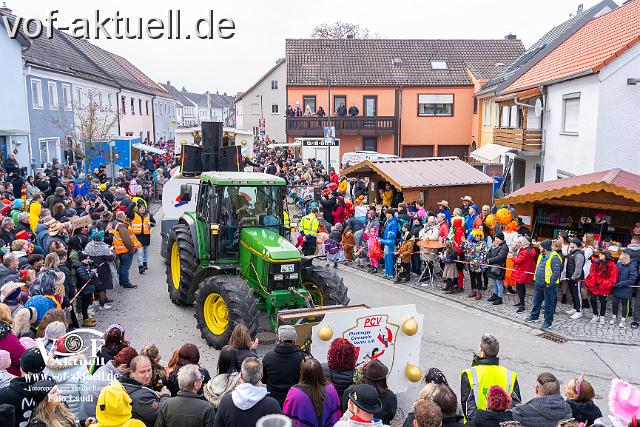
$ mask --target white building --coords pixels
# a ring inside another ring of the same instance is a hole
[[[194,126],[198,123],[197,116],[197,105],[186,96],[186,89],[180,90],[171,85],[170,80],[165,83],[158,83],[176,99],[176,113],[177,127],[190,127]]]
[[[284,57],[277,60],[275,65],[246,91],[237,96],[235,104],[236,114],[236,127],[240,129],[252,129],[256,136],[259,132],[259,120],[264,116],[265,128],[265,135],[278,142],[286,142],[286,67]]]

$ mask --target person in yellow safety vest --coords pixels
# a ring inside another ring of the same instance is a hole
[[[290,227],[290,218],[288,212],[285,210],[283,210],[283,222],[285,230],[285,231],[289,229]]]
[[[314,255],[316,248],[317,240],[317,236],[319,221],[317,217],[318,212],[318,208],[314,207],[309,214],[302,218],[300,225],[300,232],[303,237],[303,255],[307,256]]]
[[[138,286],[131,284],[129,278],[129,270],[133,261],[133,257],[137,249],[142,246],[131,228],[127,223],[127,218],[124,211],[118,211],[116,214],[116,224],[112,231],[113,237],[113,245],[115,253],[119,260],[118,272],[119,282],[123,288],[134,288]]]
[[[546,240],[540,243],[540,254],[537,262],[534,279],[535,284],[532,305],[531,313],[525,321],[531,323],[538,322],[543,300],[545,305],[544,314],[544,322],[540,329],[544,331],[552,327],[555,313],[558,286],[563,268],[563,264],[562,257],[552,249],[552,240]]]
[[[142,246],[137,249],[137,261],[139,272],[141,275],[148,269],[148,265],[150,241],[151,228],[155,226],[155,220],[147,210],[147,204],[142,200],[137,202],[137,206],[134,210],[133,217],[131,221],[131,229]]]
[[[517,377],[517,373],[499,365],[499,360],[498,356],[499,348],[498,340],[492,334],[486,334],[482,336],[478,355],[474,354],[474,358],[471,368],[466,369],[461,372],[461,404],[465,421],[469,422],[475,415],[477,410],[487,410],[486,394],[491,386],[497,385],[505,389],[512,399],[514,406],[522,402]]]

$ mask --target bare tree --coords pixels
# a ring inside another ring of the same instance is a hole
[[[325,23],[315,26],[312,31],[311,36],[312,38],[321,39],[344,39],[349,36],[358,39],[366,39],[372,36],[372,35],[369,29],[361,25],[347,22],[337,21],[333,24],[329,24]]]
[[[103,153],[103,142],[107,140],[117,126],[120,115],[115,105],[116,111],[110,111],[108,106],[103,105],[101,91],[91,89],[86,92],[86,102],[77,101],[73,103],[73,118],[71,122],[61,107],[60,113],[54,116],[50,116],[49,121],[63,132],[70,149],[76,158],[85,159],[89,165],[94,157],[100,155],[107,158],[109,153]]]

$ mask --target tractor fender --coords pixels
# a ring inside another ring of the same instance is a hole
[[[189,228],[191,236],[194,246],[196,256],[200,256],[199,245],[196,223],[192,217],[184,215],[180,218],[179,223],[186,224]]]
[[[230,266],[226,269],[227,266],[211,265],[199,270],[193,279],[193,283],[199,284],[207,278],[213,276],[230,275],[234,276],[238,274],[238,270],[236,265]],[[189,293],[189,298],[191,298],[195,293],[198,287],[199,286],[191,286]]]

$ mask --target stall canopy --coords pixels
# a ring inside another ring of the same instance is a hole
[[[152,146],[140,143],[135,143],[137,144],[132,144],[132,148],[137,149],[141,151],[145,151],[157,154],[165,154],[166,151]]]
[[[640,212],[640,176],[617,168],[610,170],[539,183],[526,186],[501,199],[496,203],[519,205],[527,203],[539,203],[612,210],[620,210]]]
[[[499,162],[499,158],[504,155],[508,152],[512,151],[512,148],[506,147],[498,144],[490,143],[484,145],[470,153],[472,157],[478,160],[483,162],[490,163]]]
[[[404,195],[405,201],[423,200],[428,207],[434,208],[440,200],[445,199],[452,203],[451,207],[455,207],[461,196],[469,195],[478,203],[491,203],[493,179],[477,169],[456,157],[431,157],[429,158],[405,158],[366,160],[343,170],[340,174],[349,177],[367,177],[373,182],[388,182]],[[376,197],[372,194],[373,187],[370,186],[370,197]]]

